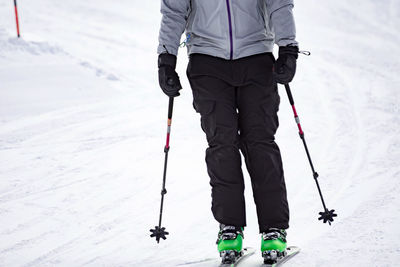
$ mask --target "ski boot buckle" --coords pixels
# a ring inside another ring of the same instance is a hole
[[[277,261],[281,259],[287,255],[287,254],[286,250],[282,252],[277,250],[270,250],[262,252],[262,255],[264,259],[264,264],[273,264],[277,263]]]
[[[220,255],[222,259],[222,264],[232,264],[236,262],[236,261],[239,257],[243,256],[243,252],[241,250],[240,252],[233,250],[225,250],[220,252]]]

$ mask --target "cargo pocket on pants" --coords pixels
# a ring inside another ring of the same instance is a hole
[[[201,126],[204,132],[206,133],[207,139],[209,142],[209,139],[215,136],[216,132],[216,118],[214,110],[215,110],[215,101],[211,100],[201,100],[199,101],[195,101],[193,102],[193,106],[197,113],[201,114]]]
[[[278,93],[275,93],[271,95],[271,100],[262,104],[262,110],[264,113],[264,117],[265,129],[269,138],[274,139],[274,136],[279,126],[279,122],[277,112],[279,111],[280,97]]]

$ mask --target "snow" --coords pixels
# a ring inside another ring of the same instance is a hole
[[[215,243],[217,227],[210,210],[210,190],[204,160],[205,138],[199,126],[199,117],[192,108],[192,96],[185,74],[187,59],[185,49],[180,50],[178,69],[184,89],[175,102],[163,224],[171,234],[159,244],[149,237],[149,230],[158,223],[168,100],[158,87],[155,52],[160,18],[158,1],[121,0],[117,1],[93,0],[82,1],[18,0],[22,39],[16,38],[15,21],[12,1],[0,0],[0,266],[176,266],[217,256]],[[328,208],[336,210],[339,216],[331,226],[316,220],[322,208],[303,147],[285,93],[281,87],[280,127],[277,137],[283,156],[291,216],[288,244],[300,246],[303,251],[284,266],[397,266],[400,259],[400,161],[400,69],[399,52],[400,4],[397,0],[381,0],[328,1],[304,0],[296,3],[295,14],[301,48],[313,52],[311,57],[300,56],[297,74],[292,89],[306,137]],[[260,240],[249,178],[246,174],[247,226],[245,233],[245,245],[258,249]],[[245,266],[260,266],[261,256],[257,253],[241,264]]]

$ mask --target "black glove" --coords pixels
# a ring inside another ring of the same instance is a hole
[[[179,92],[182,88],[178,75],[175,70],[177,60],[176,56],[171,54],[164,53],[159,55],[158,59],[159,75],[159,84],[161,88],[165,94],[171,97],[180,96]]]
[[[297,46],[283,46],[279,47],[279,55],[274,67],[275,73],[275,81],[281,84],[287,84],[292,81],[296,71],[296,63],[298,56],[298,52],[299,50]]]

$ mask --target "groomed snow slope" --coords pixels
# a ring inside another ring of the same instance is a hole
[[[167,99],[158,88],[155,52],[160,18],[158,1],[121,0],[117,1],[93,0],[81,1],[19,0],[22,39],[16,39],[12,0],[0,0],[0,266],[175,266],[217,256],[215,244],[217,225],[210,212],[210,191],[204,160],[205,139],[199,125],[199,116],[193,111],[191,92],[184,74],[187,61],[186,51],[180,50],[178,68],[184,88],[175,104],[163,224],[171,234],[159,244],[149,238],[149,229],[157,225],[164,154],[163,150],[166,127]],[[291,86],[328,207],[336,209],[339,216],[332,226],[324,225],[316,219],[322,208],[284,90],[281,88],[280,127],[277,137],[283,156],[291,215],[291,226],[288,232],[289,244],[301,246],[302,252],[284,266],[397,266],[400,259],[400,120],[400,54],[399,50],[400,4],[397,0],[376,0],[333,1],[303,0],[296,3],[295,13],[301,47],[312,52],[312,57],[301,56],[298,62],[298,74]],[[259,236],[249,177],[246,175],[248,223],[245,233],[245,245],[259,248]],[[261,258],[257,253],[243,266],[260,266]],[[210,262],[195,266],[211,266]]]

